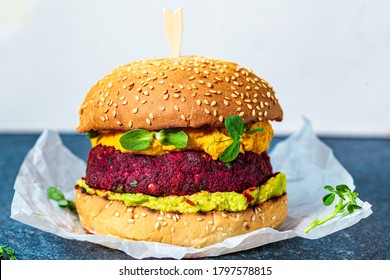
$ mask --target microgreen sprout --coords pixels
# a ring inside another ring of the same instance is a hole
[[[188,138],[187,134],[183,131],[175,128],[168,129],[163,129],[158,132],[139,129],[132,130],[124,134],[120,138],[120,143],[123,148],[127,150],[143,150],[149,147],[155,139],[165,146],[172,145],[178,148],[184,148],[187,146]]]
[[[62,208],[69,208],[73,213],[77,214],[77,210],[76,207],[75,202],[65,199],[65,197],[61,191],[58,188],[54,187],[49,187],[47,190],[47,194],[49,197],[50,198],[58,202],[58,206],[59,206]]]
[[[264,128],[256,128],[248,131],[248,127],[244,123],[242,119],[238,116],[232,116],[225,119],[225,126],[229,133],[231,138],[219,141],[214,141],[211,143],[219,142],[232,141],[232,143],[221,153],[219,157],[220,161],[225,162],[230,162],[237,158],[240,150],[240,141],[243,134],[246,133],[252,134],[256,132],[262,132]]]
[[[2,259],[6,256],[4,255],[8,255],[9,259],[12,260],[16,260],[15,252],[10,247],[8,243],[7,245],[1,246],[0,244],[0,259]]]
[[[86,136],[90,139],[98,137],[100,134],[98,131],[93,130],[89,130],[86,134]]]
[[[307,233],[311,231],[314,228],[330,220],[339,214],[342,214],[341,218],[351,214],[356,210],[361,209],[361,206],[357,205],[356,199],[359,194],[355,192],[352,192],[348,186],[344,184],[338,185],[334,188],[328,185],[323,188],[331,192],[323,197],[323,204],[326,206],[330,206],[334,201],[337,195],[339,197],[339,201],[334,210],[330,215],[322,219],[316,219],[306,228],[303,230]]]

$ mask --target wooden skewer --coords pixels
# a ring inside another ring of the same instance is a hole
[[[163,9],[164,16],[164,28],[166,36],[171,57],[180,57],[181,44],[182,38],[183,25],[182,20],[182,8],[179,8],[173,12],[165,8]]]

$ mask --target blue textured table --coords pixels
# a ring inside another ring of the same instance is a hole
[[[337,158],[351,174],[354,178],[360,198],[372,204],[373,214],[368,218],[349,228],[317,240],[308,240],[300,238],[295,238],[240,252],[221,256],[217,259],[383,259],[390,259],[390,139],[322,138],[323,141],[332,148]],[[13,186],[20,166],[27,152],[31,149],[39,135],[35,134],[0,134],[0,245],[10,244],[19,259],[62,259],[66,260],[79,259],[132,259],[123,252],[87,242],[83,242],[64,239],[52,234],[47,233],[10,219],[10,208],[14,193]],[[78,156],[86,160],[90,145],[85,136],[76,134],[63,134],[62,138],[65,145]],[[275,137],[271,146],[283,138]]]

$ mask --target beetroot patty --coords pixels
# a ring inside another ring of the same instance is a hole
[[[99,145],[90,150],[87,166],[87,170],[85,179],[88,185],[93,188],[132,193],[142,193],[157,196],[180,195],[189,195],[204,190],[209,192],[228,191],[241,192],[253,186],[259,186],[266,182],[273,175],[269,157],[266,152],[259,155],[251,152],[240,154],[232,163],[224,163],[213,159],[207,154],[203,152],[193,151],[174,152],[161,156],[134,155],[130,153],[123,153],[111,147]]]

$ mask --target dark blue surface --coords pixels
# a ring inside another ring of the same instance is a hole
[[[360,198],[372,204],[373,214],[368,218],[349,228],[317,240],[308,240],[300,238],[295,238],[236,253],[221,256],[216,259],[385,259],[390,260],[390,139],[322,138],[323,141],[333,149],[336,157],[353,176]],[[67,260],[78,259],[132,259],[123,252],[87,242],[83,242],[64,239],[52,234],[47,233],[10,219],[10,208],[14,193],[13,186],[22,161],[35,142],[39,134],[0,134],[0,245],[9,244],[16,252],[18,259],[62,259]],[[77,156],[86,159],[90,146],[85,136],[72,134],[62,134],[63,141]],[[275,136],[271,146],[282,139]]]

